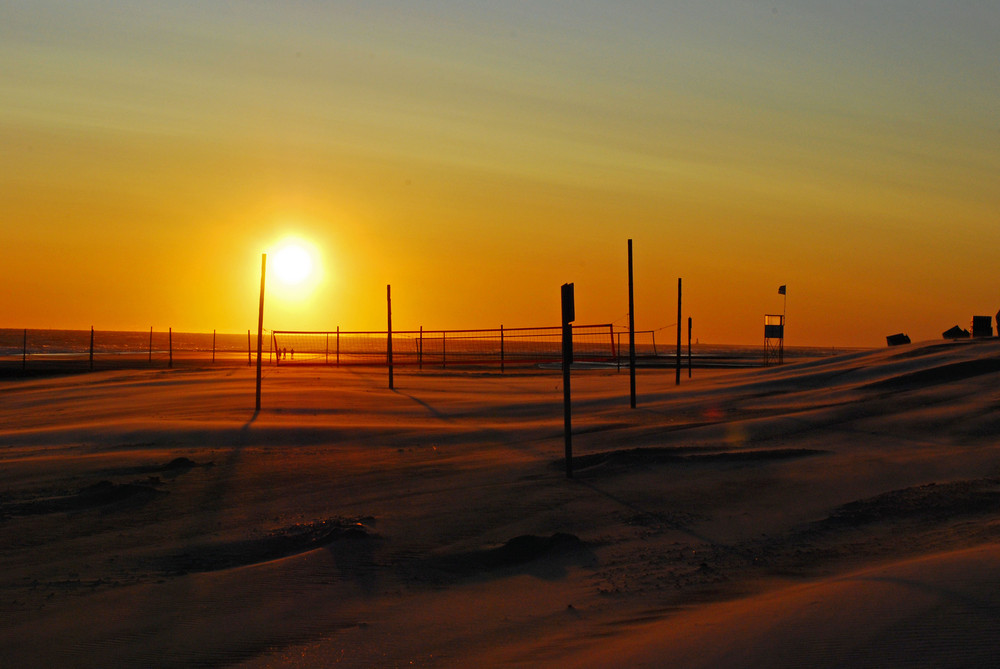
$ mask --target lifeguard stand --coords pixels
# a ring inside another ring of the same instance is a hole
[[[784,315],[766,314],[764,326],[764,365],[769,366],[775,364],[782,365],[783,361]]]

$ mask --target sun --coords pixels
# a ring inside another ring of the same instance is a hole
[[[311,277],[315,271],[312,256],[303,244],[296,242],[287,242],[274,253],[273,262],[273,272],[278,281],[290,286],[298,286]]]

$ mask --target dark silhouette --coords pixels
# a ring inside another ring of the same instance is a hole
[[[971,325],[972,333],[972,337],[976,338],[981,337],[993,337],[992,319],[988,316],[973,316]]]
[[[888,346],[896,346],[901,345],[910,344],[911,342],[910,338],[906,334],[902,333],[886,336]]]
[[[946,339],[962,339],[971,337],[969,331],[961,328],[957,325],[956,325],[942,333],[942,336]]]

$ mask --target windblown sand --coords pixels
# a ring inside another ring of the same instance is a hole
[[[573,374],[575,478],[564,476],[561,377],[558,372],[397,371],[392,392],[383,369],[282,368],[265,370],[262,412],[254,415],[254,373],[248,368],[130,371],[0,382],[0,664],[4,667],[304,667],[487,666],[588,667],[995,666],[1000,641],[1000,341],[921,344],[759,370],[699,372],[676,388],[672,369],[640,371],[638,409],[629,409],[628,373],[579,369]]]

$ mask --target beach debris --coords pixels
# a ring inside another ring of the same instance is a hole
[[[971,334],[973,338],[989,337],[993,337],[993,333],[992,320],[990,316],[984,316],[978,315],[972,317],[971,326]]]
[[[969,331],[964,329],[957,325],[956,325],[942,333],[942,337],[946,339],[961,339],[970,337]]]
[[[172,460],[161,467],[161,471],[175,471],[181,469],[189,469],[198,466],[198,463],[186,457],[177,457]]]
[[[909,336],[903,333],[897,333],[886,337],[888,347],[889,346],[895,346],[909,344],[911,343]]]

